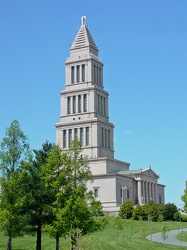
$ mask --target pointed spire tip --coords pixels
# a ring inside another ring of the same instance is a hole
[[[81,24],[85,26],[86,24],[86,16],[82,16],[81,19]]]

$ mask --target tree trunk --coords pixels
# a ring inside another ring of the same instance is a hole
[[[75,250],[77,247],[77,238],[78,234],[77,236],[78,233],[77,232],[73,232],[73,234],[71,236],[71,243],[72,247],[71,250]]]
[[[56,241],[56,250],[59,250],[59,236],[57,236]]]
[[[37,239],[36,246],[36,250],[41,250],[41,223],[39,223],[37,229]]]
[[[12,237],[10,236],[8,237],[7,250],[12,250]]]

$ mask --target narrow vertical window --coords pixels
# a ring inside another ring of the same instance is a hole
[[[87,112],[87,95],[85,93],[83,97],[84,103],[84,112]]]
[[[86,81],[85,80],[85,64],[83,64],[82,67],[82,82]]]
[[[94,197],[97,198],[98,198],[99,194],[98,190],[99,192],[98,188],[94,188]]]
[[[76,96],[73,96],[73,112],[75,115],[76,111]]]
[[[94,82],[96,82],[96,65],[94,65]]]
[[[104,129],[102,127],[102,147],[104,147]]]
[[[80,67],[81,66],[77,65],[76,70],[76,81],[79,82],[80,82]]]
[[[80,128],[80,141],[81,145],[83,145],[84,139],[83,132],[83,128]]]
[[[63,130],[63,148],[66,148],[66,130]]]
[[[108,147],[110,150],[110,130],[108,130]]]
[[[81,113],[81,95],[79,95],[78,98],[78,113]]]
[[[99,68],[99,83],[101,86],[101,68]]]
[[[74,139],[78,139],[78,129],[76,127],[74,130]]]
[[[100,95],[98,95],[98,113],[100,113]]]
[[[104,115],[106,115],[106,101],[104,96],[103,98],[103,103]]]
[[[70,114],[71,112],[71,98],[69,96],[67,99],[67,113]]]
[[[108,147],[107,140],[107,129],[105,129],[105,147],[107,148]]]
[[[96,81],[98,84],[98,77],[99,79],[98,75],[99,71],[98,70],[98,65],[97,67],[97,71],[96,75],[97,73],[96,77]]]
[[[101,95],[101,114],[103,114],[103,97]]]
[[[75,76],[73,75],[75,74],[74,70],[75,72],[74,67],[73,65],[71,68],[71,83],[74,83],[75,79]]]
[[[72,129],[69,129],[69,146],[71,146],[72,140]]]
[[[86,146],[90,145],[89,144],[89,127],[86,127]]]
[[[127,199],[131,198],[130,197],[130,192],[128,188],[127,190]]]

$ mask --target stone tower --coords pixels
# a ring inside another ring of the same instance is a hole
[[[112,159],[114,158],[113,127],[114,128],[113,124],[109,122],[108,109],[108,92],[104,91],[103,76],[103,64],[98,55],[98,49],[86,25],[86,18],[84,15],[81,19],[82,23],[80,28],[70,48],[70,56],[65,63],[66,72],[65,83],[65,90],[61,91],[60,96],[60,122],[56,124],[56,142],[63,150],[67,150],[72,140],[77,137],[80,141],[82,145],[83,151],[82,153],[90,158],[95,158],[106,157]]]

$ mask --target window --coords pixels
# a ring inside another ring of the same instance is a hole
[[[123,196],[123,192],[122,194],[123,190],[124,189],[120,188],[120,198],[124,197]]]
[[[86,81],[85,80],[85,64],[83,64],[82,67],[82,82]]]
[[[66,148],[66,130],[63,130],[63,148]]]
[[[75,76],[73,75],[75,74],[74,70],[75,72],[74,67],[73,65],[71,68],[71,83],[74,83],[75,79]]]
[[[81,95],[79,95],[78,98],[78,112],[81,113]]]
[[[94,64],[94,82],[96,82],[96,66]]]
[[[103,97],[103,105],[104,115],[106,115],[106,104],[105,97]]]
[[[86,127],[86,146],[90,145],[89,144],[89,127]]]
[[[110,150],[110,130],[108,130],[108,147]]]
[[[71,146],[72,140],[72,129],[69,129],[69,146]]]
[[[104,129],[102,127],[102,147],[104,147]]]
[[[101,114],[103,114],[103,97],[101,95]]]
[[[101,85],[102,84],[101,79],[101,68],[99,68],[99,84]]]
[[[74,130],[74,139],[78,139],[78,129],[76,127]]]
[[[162,198],[160,194],[159,196],[159,204],[163,203],[162,202]]]
[[[77,69],[76,74],[76,78],[77,82],[80,82],[80,66],[78,64],[76,68]]]
[[[98,95],[98,113],[100,113],[100,95]]]
[[[105,129],[105,146],[107,149],[108,144],[107,146],[107,129]]]
[[[98,188],[94,188],[94,197],[97,198],[98,198],[99,194],[99,192]]]
[[[76,96],[73,96],[73,113],[76,113]]]
[[[128,200],[130,196],[129,193],[129,189],[127,189],[127,198]]]
[[[87,112],[87,96],[88,95],[84,94],[84,112]]]
[[[82,146],[84,141],[82,140],[84,139],[83,132],[83,128],[80,128],[80,140]]]
[[[71,98],[69,96],[67,99],[67,113],[70,114],[71,112]]]
[[[97,72],[96,81],[98,84],[98,65],[97,68]]]

